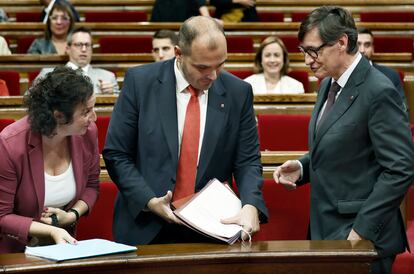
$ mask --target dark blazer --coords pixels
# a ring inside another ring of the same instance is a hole
[[[373,62],[373,66],[389,78],[396,88],[396,89],[402,98],[405,103],[407,102],[404,90],[404,87],[400,77],[397,71],[393,69],[386,66],[381,65],[374,63]]]
[[[399,205],[414,179],[414,146],[409,128],[409,124],[402,100],[392,83],[384,75],[370,65],[367,59],[362,58],[343,89],[327,118],[315,134],[316,120],[327,95],[331,79],[326,79],[322,82],[309,126],[309,153],[300,159],[303,166],[303,179],[299,184],[310,181],[311,185],[311,220],[310,225],[311,239],[346,239],[352,228],[363,237],[372,241],[381,256],[389,256],[404,251],[408,244]]]
[[[23,252],[25,246],[28,242],[28,233],[32,221],[39,221],[44,208],[45,184],[41,135],[31,132],[27,116],[4,129],[0,134],[0,249],[0,253]],[[75,198],[63,209],[68,210],[79,200],[83,200],[91,210],[98,196],[99,188],[99,157],[96,125],[92,122],[86,134],[82,136],[70,136],[70,148],[73,168],[76,184],[76,191]]]
[[[191,17],[194,16],[200,15],[199,10],[200,7],[206,5],[206,0],[156,0],[153,7],[150,21],[155,22],[182,22]]]
[[[174,73],[174,59],[167,61],[150,64],[133,68],[127,71],[122,91],[114,107],[103,154],[109,174],[120,190],[116,201],[113,227],[115,241],[134,245],[149,243],[157,234],[166,222],[146,209],[146,205],[151,198],[164,196],[168,190],[174,190],[178,160],[178,134],[176,92],[176,81]],[[262,166],[260,160],[259,143],[253,107],[253,96],[251,86],[226,72],[222,72],[208,91],[208,101],[205,131],[199,161],[195,191],[202,189],[210,179],[216,178],[222,181],[229,181],[234,175],[243,205],[248,204],[254,205],[262,214],[262,221],[266,221],[267,212],[262,195]]]

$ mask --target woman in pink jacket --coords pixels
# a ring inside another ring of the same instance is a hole
[[[29,91],[25,98],[28,115],[5,128],[0,135],[0,253],[23,252],[26,245],[40,245],[66,242],[75,244],[74,227],[80,216],[90,211],[98,196],[99,188],[99,158],[97,137],[96,116],[94,110],[95,98],[92,85],[89,79],[69,68],[59,67],[37,82]]]

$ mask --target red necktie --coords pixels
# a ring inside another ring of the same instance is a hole
[[[191,97],[187,107],[183,132],[180,154],[177,171],[176,182],[173,198],[174,201],[185,197],[194,193],[197,170],[200,130],[200,109],[198,97],[198,91],[190,85],[188,89],[191,94]]]

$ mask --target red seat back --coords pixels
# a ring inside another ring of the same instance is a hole
[[[309,184],[297,188],[297,189],[289,191],[285,189],[282,185],[276,183],[270,179],[265,179],[263,187],[263,193],[265,202],[268,209],[269,215],[268,223],[260,226],[260,230],[253,238],[254,241],[285,240],[306,240],[309,223],[310,201],[310,188]]]
[[[274,151],[308,151],[308,126],[310,119],[310,115],[296,115],[290,114],[286,115],[266,114],[257,115],[258,123],[258,128],[260,143],[260,147],[261,151],[269,150]]]
[[[32,72],[28,72],[28,87],[30,88],[32,86],[33,82],[36,78],[39,75],[40,71],[30,71]]]
[[[254,73],[252,69],[245,69],[241,70],[229,70],[227,71],[241,79],[245,79],[246,78]]]
[[[99,39],[100,49],[100,53],[151,53],[152,49],[152,36],[103,36]]]
[[[0,120],[0,132],[6,127],[16,121],[12,119],[3,118],[1,119]]]
[[[20,76],[18,72],[14,71],[0,71],[0,79],[4,80],[6,82],[7,86],[10,96],[15,96],[20,95]]]
[[[414,12],[361,12],[360,15],[360,21],[363,22],[414,22]]]
[[[294,78],[302,83],[304,87],[305,93],[313,92],[310,89],[309,76],[308,72],[304,70],[294,70],[289,72],[288,71],[288,76]]]
[[[382,52],[387,53],[391,53],[406,52],[413,53],[414,51],[414,47],[413,43],[414,41],[412,37],[406,37],[384,36],[376,36],[374,40],[375,52],[380,53]]]
[[[41,22],[41,13],[39,12],[15,12],[16,22]]]
[[[298,49],[299,44],[300,44],[298,39],[297,36],[279,36],[280,40],[281,38],[286,48],[289,53],[296,53],[300,52],[299,47]]]
[[[98,131],[98,137],[99,153],[102,154],[102,151],[104,147],[105,141],[110,119],[110,117],[106,116],[98,116],[96,122],[97,127]]]
[[[85,12],[84,14],[85,18],[85,22],[144,22],[148,21],[147,14],[145,11],[101,11],[99,12]]]
[[[253,40],[251,37],[235,36],[228,36],[226,37],[227,43],[227,51],[230,53],[254,53]]]
[[[300,22],[310,13],[308,12],[294,12],[293,14],[292,12],[291,19],[292,17],[292,22]]]
[[[281,12],[267,12],[261,11],[257,13],[261,22],[283,22],[284,20],[284,14]]]
[[[93,209],[89,215],[81,217],[79,222],[77,226],[76,240],[83,240],[97,238],[105,239],[109,240],[113,240],[112,229],[114,206],[116,195],[118,191],[116,185],[112,182],[100,182],[100,194],[98,199]]]
[[[26,54],[31,45],[36,38],[35,36],[23,36],[25,37],[20,37],[16,39],[17,47],[17,48],[16,52],[20,54]]]

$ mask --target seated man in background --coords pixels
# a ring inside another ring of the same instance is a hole
[[[152,54],[155,62],[171,59],[175,57],[175,53],[174,48],[178,43],[178,37],[175,33],[175,32],[171,30],[161,29],[162,30],[157,30],[154,34],[152,40]]]
[[[358,43],[359,52],[369,59],[371,64],[372,65],[390,79],[405,102],[407,102],[406,99],[403,87],[403,84],[397,71],[393,69],[386,66],[380,65],[372,62],[371,59],[374,52],[374,38],[372,33],[370,29],[366,28],[358,28],[358,36],[357,45]]]
[[[90,64],[92,56],[92,38],[91,31],[87,28],[81,27],[76,29],[68,35],[66,51],[69,57],[69,61],[66,65],[74,69],[82,69],[84,75],[87,75],[91,80],[93,84],[94,92],[98,94],[119,93],[119,88],[114,73],[100,68],[93,68]],[[42,77],[53,70],[52,68],[43,68],[36,79]]]

